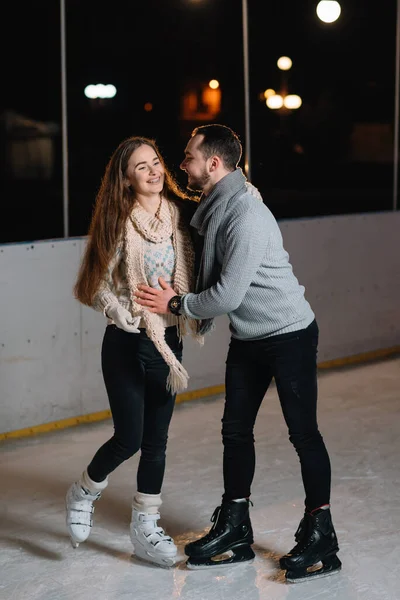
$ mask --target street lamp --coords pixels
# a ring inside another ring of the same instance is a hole
[[[92,84],[85,87],[84,92],[85,96],[90,99],[107,99],[112,98],[116,95],[117,91],[115,86],[111,84],[103,85],[105,84],[96,84],[94,85]]]
[[[276,94],[269,96],[266,100],[266,104],[270,109],[275,110],[281,109],[284,103],[284,100],[282,96],[278,94]]]
[[[332,23],[336,21],[339,17],[341,13],[341,7],[338,1],[331,0],[321,0],[318,4],[316,9],[317,15],[322,22],[328,23]]]
[[[282,114],[298,109],[302,104],[302,99],[296,94],[288,94],[287,76],[286,72],[290,70],[293,64],[291,59],[287,56],[281,56],[277,61],[277,67],[283,72],[281,75],[281,84],[279,93],[277,93],[271,88],[266,89],[263,95],[260,95],[260,99],[266,98],[266,106],[272,110],[278,110]]]
[[[271,88],[269,88],[265,90],[263,96],[267,99],[272,96],[276,94],[275,90]]]
[[[302,100],[301,97],[295,94],[290,94],[286,96],[285,96],[283,100],[283,103],[286,109],[293,110],[299,109],[302,104]]]
[[[273,110],[286,109],[290,111],[295,110],[301,107],[302,103],[301,97],[295,94],[283,95],[279,94],[275,94],[270,96],[266,99],[266,103],[267,107]],[[285,110],[282,112],[286,112]]]
[[[289,57],[285,56],[283,56],[279,58],[277,62],[277,65],[280,70],[287,71],[291,69],[292,65],[292,61]]]

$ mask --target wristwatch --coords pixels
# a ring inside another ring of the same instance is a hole
[[[168,303],[168,307],[171,313],[177,316],[181,315],[180,309],[181,311],[182,300],[181,296],[175,295],[170,299]]]

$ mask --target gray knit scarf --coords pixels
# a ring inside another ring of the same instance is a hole
[[[196,293],[199,293],[216,284],[220,274],[219,269],[216,264],[216,242],[219,228],[228,205],[241,195],[246,192],[246,178],[240,168],[238,168],[221,179],[213,188],[210,194],[200,200],[200,204],[191,220],[191,226],[198,230],[199,235],[204,236],[204,243],[196,285]],[[213,318],[201,320],[199,333],[203,335],[208,332],[213,328]]]

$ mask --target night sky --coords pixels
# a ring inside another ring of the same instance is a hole
[[[335,24],[325,25],[316,17],[314,0],[248,0],[251,103],[251,134],[252,178],[278,218],[304,216],[321,212],[350,212],[364,210],[386,210],[390,205],[393,164],[363,164],[349,158],[348,143],[358,123],[394,126],[395,33],[396,1],[342,0],[342,15]],[[139,134],[155,138],[172,170],[184,186],[186,177],[178,169],[188,134],[197,123],[181,123],[181,96],[187,83],[219,79],[222,95],[221,114],[214,120],[233,127],[244,141],[244,117],[242,15],[242,0],[161,0],[97,2],[90,0],[66,0],[67,30],[68,131],[71,235],[85,235],[104,166],[118,143],[127,136]],[[2,111],[14,111],[28,119],[61,124],[59,2],[52,0],[20,1],[7,10],[8,36],[5,71],[5,84],[1,98]],[[2,202],[6,203],[10,221],[14,220],[16,205],[23,206],[27,225],[1,227],[0,241],[60,236],[62,186],[61,177],[61,140],[56,138],[57,160],[52,182],[13,181],[2,167]],[[290,56],[294,64],[288,75],[289,90],[302,96],[303,106],[283,121],[260,100],[260,95],[268,86],[279,90],[281,73],[275,64],[280,55]],[[105,106],[96,108],[83,94],[86,84],[102,82],[115,84],[118,94]],[[145,112],[144,103],[151,102],[154,110]],[[3,130],[3,154],[8,141]],[[40,213],[40,224],[33,216]]]

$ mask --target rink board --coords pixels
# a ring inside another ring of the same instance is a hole
[[[100,352],[105,323],[101,314],[79,304],[72,296],[72,290],[86,238],[54,240],[0,246],[0,433],[8,432],[107,410],[108,406],[100,368]],[[328,217],[280,222],[285,247],[289,253],[295,274],[306,290],[306,296],[316,314],[320,329],[319,362],[325,362],[400,345],[400,212]],[[224,381],[224,365],[229,338],[228,319],[220,316],[216,321],[216,328],[203,348],[191,339],[185,340],[184,363],[190,374],[189,392],[211,387],[217,389]]]

